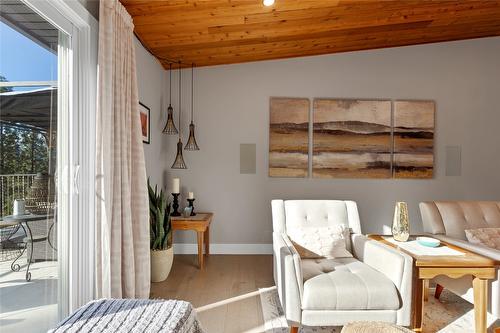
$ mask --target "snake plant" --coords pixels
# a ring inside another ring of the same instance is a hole
[[[158,193],[156,184],[154,190],[152,188],[148,179],[149,204],[150,220],[150,250],[164,250],[169,249],[172,245],[172,233],[170,215],[170,203],[167,202],[167,199],[162,190]]]

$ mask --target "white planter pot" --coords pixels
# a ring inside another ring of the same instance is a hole
[[[168,276],[170,272],[173,262],[174,253],[173,250],[173,246],[169,249],[165,250],[158,250],[150,251],[151,265],[151,282],[160,282],[165,280]]]

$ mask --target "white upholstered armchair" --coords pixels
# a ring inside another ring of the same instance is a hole
[[[327,200],[272,200],[273,229],[274,277],[277,286],[281,303],[291,330],[295,331],[298,326],[339,326],[355,321],[383,321],[405,326],[410,325],[411,308],[412,258],[378,242],[370,240],[361,234],[360,222],[356,203],[351,201]],[[342,223],[351,230],[351,241],[347,249],[352,252],[353,258],[322,259],[301,259],[288,234],[293,228],[324,227],[334,226]]]

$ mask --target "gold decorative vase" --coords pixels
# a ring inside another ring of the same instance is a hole
[[[410,233],[409,220],[408,211],[408,207],[406,202],[397,202],[395,207],[395,211],[394,216],[392,227],[392,233],[393,237],[396,241],[405,242],[408,240]]]

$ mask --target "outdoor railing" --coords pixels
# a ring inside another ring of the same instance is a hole
[[[10,215],[12,214],[13,207],[13,203],[15,199],[22,199],[26,197],[31,186],[34,178],[36,174],[12,174],[8,175],[0,175],[0,221],[3,216]]]

